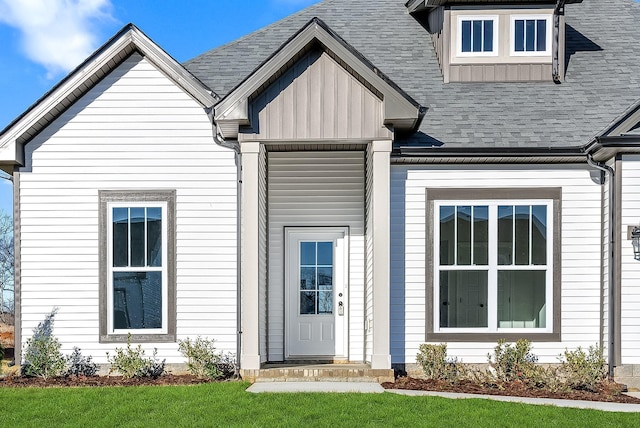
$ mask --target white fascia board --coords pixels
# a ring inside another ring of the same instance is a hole
[[[49,115],[55,118],[62,111],[56,112],[56,108],[69,98],[74,102],[80,98],[92,87],[93,83],[86,86],[81,94],[73,94],[104,68],[109,72],[118,67],[124,58],[118,58],[119,54],[126,53],[125,57],[135,50],[137,50],[205,108],[211,108],[216,101],[216,97],[184,68],[135,27],[131,25],[130,29],[98,50],[83,66],[73,71],[48,95],[31,108],[27,113],[9,128],[0,137],[0,163],[23,164],[20,143],[21,137]],[[46,123],[41,129],[49,125]]]
[[[325,46],[354,70],[358,74],[383,94],[385,124],[394,124],[400,127],[405,127],[407,123],[415,123],[418,119],[420,114],[419,107],[408,100],[395,88],[377,74],[366,64],[346,47],[325,30],[318,22],[313,21],[285,46],[251,75],[215,107],[214,119],[216,123],[227,121],[245,125],[249,123],[248,97],[257,90],[296,55],[315,39]]]

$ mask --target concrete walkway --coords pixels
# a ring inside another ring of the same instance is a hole
[[[261,382],[253,383],[246,391],[256,393],[295,393],[306,392],[339,393],[382,393],[385,391],[380,384],[372,382],[324,382],[320,381],[314,382],[306,382]]]
[[[412,396],[434,396],[453,399],[467,399],[471,398],[482,399],[486,399],[498,401],[521,403],[533,405],[549,405],[558,407],[562,407],[582,409],[589,409],[613,412],[640,412],[640,404],[613,403],[575,400],[550,399],[546,398],[536,398],[490,395],[454,393],[443,392],[428,391],[398,390],[387,390],[387,392],[403,395]]]
[[[633,404],[554,399],[489,395],[453,393],[430,391],[420,391],[393,389],[386,392],[409,396],[434,396],[452,399],[486,399],[498,401],[521,403],[533,405],[547,405],[570,408],[599,410],[613,412],[640,412],[640,404]],[[385,392],[381,385],[371,382],[258,382],[251,385],[246,391],[253,393],[302,393],[306,392],[329,393],[381,393]],[[640,393],[628,393],[632,396],[640,397]]]

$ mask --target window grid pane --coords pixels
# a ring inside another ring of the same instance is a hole
[[[129,265],[129,249],[128,245],[129,239],[129,217],[128,208],[112,208],[112,231],[113,237],[112,254],[113,260],[112,265],[115,267],[125,267]]]
[[[543,20],[537,20],[536,37],[537,38],[536,43],[536,49],[538,52],[542,52],[546,51],[546,29],[547,21],[542,19]]]
[[[530,247],[529,248],[530,239],[530,206],[515,206],[515,265],[529,265],[530,263],[529,253]]]
[[[489,20],[484,21],[484,29],[483,40],[484,44],[483,51],[486,52],[493,52],[493,21]]]
[[[526,51],[530,52],[535,50],[535,20],[526,20],[525,25],[525,41]]]
[[[472,41],[473,47],[473,52],[479,52],[483,51],[482,46],[482,21],[475,20],[472,21],[473,31]]]
[[[516,20],[514,26],[515,24],[515,51],[518,52],[523,52],[524,50],[524,20]]]
[[[471,206],[458,206],[456,210],[456,221],[457,237],[456,241],[457,253],[457,265],[471,265]]]
[[[462,22],[462,30],[461,28],[462,36],[462,52],[471,52],[471,42],[472,38],[471,31],[471,21],[466,20]]]

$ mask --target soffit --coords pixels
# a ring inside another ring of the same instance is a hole
[[[429,8],[433,8],[446,5],[480,5],[484,4],[491,5],[512,5],[516,6],[520,5],[543,4],[548,4],[555,5],[557,0],[413,0],[406,3],[406,6],[410,13]],[[584,0],[565,0],[565,4],[581,3]]]

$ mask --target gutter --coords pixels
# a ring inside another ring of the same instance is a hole
[[[242,205],[242,156],[238,141],[230,141],[228,142],[221,138],[216,124],[214,120],[214,110],[212,106],[207,111],[213,125],[213,139],[216,144],[222,147],[233,150],[235,153],[237,172],[237,200],[236,204],[237,210],[236,228],[237,238],[236,242],[237,248],[237,259],[236,263],[237,279],[236,306],[237,304],[236,329],[236,334],[237,338],[236,347],[236,370],[234,377],[240,378],[241,362],[242,334],[242,318],[241,314],[242,306],[241,282],[242,278],[241,264],[242,236],[241,211]]]
[[[553,15],[553,26],[552,49],[552,77],[555,84],[561,84],[559,51],[560,49],[560,16],[565,14],[564,13],[565,0],[557,0]]]
[[[616,279],[614,266],[615,260],[614,256],[615,252],[615,225],[616,221],[615,208],[615,173],[613,169],[604,163],[593,161],[593,155],[589,152],[587,155],[587,163],[591,166],[601,171],[604,176],[608,176],[609,188],[609,240],[608,263],[609,270],[608,315],[608,344],[607,348],[608,354],[608,368],[609,376],[613,379],[615,364],[615,316],[614,312],[615,306],[615,279]]]

